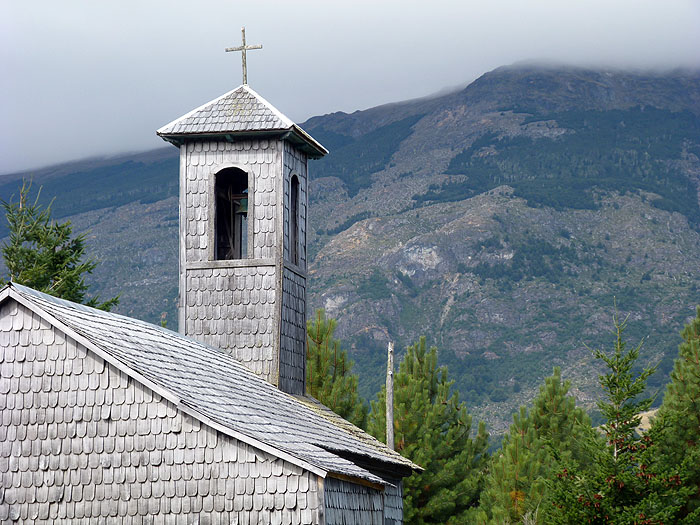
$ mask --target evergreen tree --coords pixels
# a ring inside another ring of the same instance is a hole
[[[118,296],[102,303],[95,297],[87,299],[88,286],[85,282],[85,274],[91,273],[97,265],[95,261],[85,257],[85,235],[73,236],[71,222],[59,223],[52,220],[50,205],[44,209],[38,202],[39,193],[33,203],[29,201],[30,184],[23,182],[18,201],[2,201],[10,231],[9,240],[1,249],[9,274],[8,279],[54,296],[106,310],[110,309],[118,303]]]
[[[655,367],[645,368],[637,376],[633,372],[633,366],[638,358],[641,345],[627,351],[623,336],[626,322],[614,317],[616,340],[612,355],[599,350],[594,351],[595,357],[604,361],[610,371],[598,378],[607,398],[597,403],[607,422],[600,428],[606,440],[601,446],[596,439],[587,439],[586,446],[592,460],[590,467],[572,464],[561,470],[550,484],[549,497],[551,504],[545,507],[547,523],[637,524],[642,525],[669,523],[678,523],[683,502],[687,497],[687,488],[682,487],[682,479],[677,470],[657,460],[658,446],[655,433],[639,434],[637,429],[641,421],[641,413],[649,409],[653,399],[642,398],[647,378],[653,373]]]
[[[592,432],[590,419],[583,409],[576,407],[574,398],[568,395],[570,382],[562,382],[560,368],[555,368],[552,376],[546,379],[529,412],[524,406],[514,417],[514,422],[504,439],[500,453],[492,459],[481,500],[479,521],[501,523],[519,522],[528,514],[532,521],[538,522],[539,508],[545,492],[545,480],[552,476],[555,468],[561,462],[586,462],[586,454],[581,445],[581,439]]]
[[[404,520],[407,525],[471,523],[473,514],[483,483],[482,470],[487,458],[488,437],[484,424],[480,423],[476,435],[471,438],[472,420],[464,403],[460,403],[458,392],[451,390],[453,382],[448,380],[447,367],[437,367],[437,348],[433,347],[427,352],[425,338],[421,337],[417,344],[409,346],[394,381],[394,426],[396,450],[425,469],[404,480]],[[386,390],[384,387],[372,405],[368,427],[369,432],[382,441],[386,440]]]
[[[351,373],[353,364],[347,357],[347,352],[341,348],[340,341],[334,338],[334,332],[337,324],[335,319],[327,318],[323,309],[318,309],[314,318],[307,321],[307,355],[306,388],[307,393],[317,399],[336,413],[360,428],[365,428],[367,413],[367,408],[358,394],[358,376]]]
[[[697,306],[697,317],[687,324],[681,334],[683,341],[679,346],[679,354],[676,360],[662,405],[652,423],[652,431],[658,435],[658,452],[657,459],[672,468],[676,468],[683,483],[689,490],[688,499],[683,506],[679,516],[689,519],[693,517],[700,523],[700,306]]]

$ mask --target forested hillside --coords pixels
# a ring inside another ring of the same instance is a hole
[[[486,421],[492,434],[504,432],[515,407],[534,398],[537,387],[557,364],[572,382],[571,392],[582,406],[594,412],[598,366],[582,343],[596,345],[608,339],[612,305],[629,314],[628,337],[646,339],[639,364],[660,363],[660,371],[648,380],[653,394],[667,378],[677,349],[668,343],[695,312],[700,271],[700,76],[697,72],[639,73],[515,65],[487,73],[463,90],[442,96],[392,104],[350,114],[336,113],[312,118],[301,125],[332,152],[326,158],[311,163],[310,309],[321,307],[338,320],[337,336],[349,345],[363,396],[373,398],[382,383],[386,343],[391,338],[400,350],[424,335],[434,345],[475,417]],[[157,323],[163,311],[173,327],[177,284],[177,150],[170,148],[145,154],[97,160],[37,171],[33,176],[45,202],[54,197],[54,218],[71,218],[78,231],[88,232],[89,251],[100,260],[91,288],[104,298],[122,293],[118,311]],[[22,174],[0,178],[0,197],[8,200]]]

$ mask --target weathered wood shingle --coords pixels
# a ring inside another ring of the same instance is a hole
[[[275,197],[275,188],[277,167],[281,162],[281,142],[267,139],[249,139],[233,142],[218,140],[190,142],[185,147],[185,187],[181,189],[185,197],[185,224],[180,226],[184,229],[185,251],[186,261],[190,263],[209,261],[213,259],[212,236],[213,201],[211,197],[215,173],[224,167],[234,165],[252,174],[253,184],[251,190],[254,199],[253,206],[253,247],[252,258],[257,259],[275,258],[277,254],[275,238],[277,214],[277,205]]]
[[[288,130],[294,123],[283,115],[247,85],[241,85],[235,89],[179,118],[158,130],[158,135],[217,133],[258,130]]]
[[[273,353],[275,332],[274,316],[276,305],[275,266],[253,266],[251,267],[189,269],[186,278],[186,334],[217,348],[227,351],[256,374],[267,379],[273,371],[274,357]]]
[[[277,276],[274,261],[280,252],[277,246],[278,205],[276,195],[276,174],[281,164],[282,142],[264,139],[247,139],[232,143],[223,140],[199,141],[182,146],[185,176],[181,191],[184,196],[185,212],[181,229],[181,285],[182,331],[189,336],[230,353],[252,371],[274,384],[278,381],[278,314],[279,308]],[[213,231],[214,181],[216,174],[222,167],[235,165],[249,173],[251,201],[249,209],[251,258],[234,261],[214,261]]]
[[[300,194],[298,202],[299,210],[297,239],[298,243],[299,267],[305,270],[307,266],[307,259],[306,252],[307,244],[306,240],[308,196],[308,183],[307,158],[297,150],[289,144],[285,143],[283,156],[284,180],[284,244],[284,260],[290,263],[290,188],[292,176],[297,176],[300,184],[299,189]]]
[[[287,392],[304,392],[306,365],[305,341],[306,335],[306,281],[305,277],[288,268],[284,268],[282,289],[283,295],[281,316],[280,362],[279,367],[280,387]]]
[[[367,525],[384,525],[383,495],[381,491],[372,488],[351,483],[338,479],[330,478],[324,482],[324,496],[326,525],[343,525],[359,523]]]

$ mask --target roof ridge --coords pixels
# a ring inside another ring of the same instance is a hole
[[[289,127],[295,126],[295,123],[274,106],[266,99],[263,97],[256,91],[248,85],[244,83],[241,87],[245,89],[249,92],[260,101],[269,109],[285,124]]]

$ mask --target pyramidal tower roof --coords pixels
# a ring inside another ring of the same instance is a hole
[[[252,136],[279,136],[293,143],[311,158],[319,158],[329,153],[326,149],[301,128],[284,115],[249,86],[244,84],[225,94],[195,109],[157,130],[157,134],[164,139],[178,146],[186,140],[196,138],[206,138],[223,135],[230,139]]]

